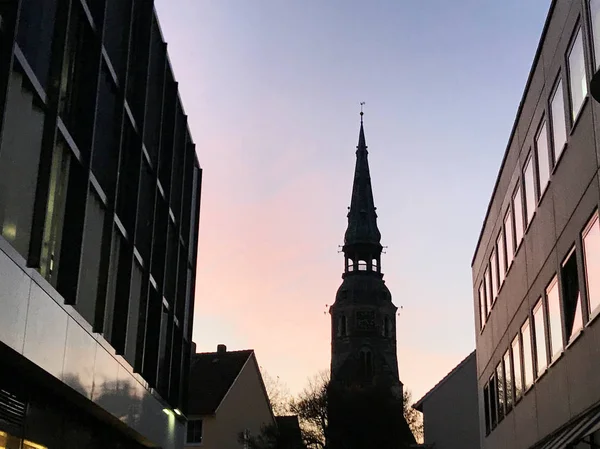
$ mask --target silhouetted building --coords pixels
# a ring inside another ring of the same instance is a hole
[[[189,390],[189,408],[186,447],[200,446],[207,449],[236,449],[241,447],[240,436],[246,439],[259,436],[263,427],[276,425],[269,399],[255,354],[253,350],[227,351],[226,345],[219,345],[216,352],[193,354]]]
[[[475,315],[480,422],[483,448],[569,448],[597,447],[600,442],[599,426],[600,420],[600,326],[597,319],[600,303],[600,225],[598,219],[600,192],[598,173],[600,149],[600,105],[588,98],[588,81],[600,62],[600,0],[554,0],[551,5],[489,205],[472,264]]]
[[[178,448],[184,443],[187,375],[189,371],[201,173],[152,1],[132,0],[18,0],[0,2],[0,118],[0,447],[148,447]]]
[[[360,397],[355,399],[366,407],[369,402],[367,391],[373,391],[372,397],[386,401],[393,399],[402,408],[403,386],[399,378],[396,344],[396,306],[392,303],[391,294],[383,279],[381,263],[381,235],[377,225],[377,215],[373,197],[368,159],[368,155],[361,112],[361,120],[351,203],[348,214],[348,225],[345,235],[343,250],[345,263],[342,283],[337,292],[335,302],[330,308],[332,331],[331,386],[357,392]],[[349,403],[342,407],[343,401],[350,398],[349,394],[330,394],[330,404],[329,413],[331,448],[342,447],[343,441],[351,439],[360,447],[359,436],[351,436],[352,429],[348,423],[342,424],[336,410],[341,413],[353,409]],[[412,436],[404,419],[401,415],[397,427],[406,430]],[[386,437],[383,422],[383,426],[376,431],[380,437]],[[365,417],[363,428],[368,434],[369,428]]]
[[[418,401],[412,406],[423,414],[424,437],[424,447],[434,447],[438,449],[480,449],[479,415],[478,407],[476,352],[474,351],[459,364]]]

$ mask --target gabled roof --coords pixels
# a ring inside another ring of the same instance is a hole
[[[252,350],[242,350],[238,351],[216,352],[192,354],[189,382],[189,415],[210,415],[214,414],[248,361],[255,352]]]
[[[448,380],[466,364],[470,359],[475,357],[476,351],[474,350],[453,369],[441,380],[430,390],[418,401],[412,406],[415,410],[422,412],[422,407],[425,400],[427,399]]]

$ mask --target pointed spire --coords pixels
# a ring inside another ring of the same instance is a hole
[[[359,140],[356,153],[356,162],[350,210],[348,214],[348,226],[345,235],[345,249],[350,245],[361,244],[372,244],[381,249],[380,241],[381,237],[377,224],[377,215],[373,197],[368,159],[368,154],[364,132],[363,115],[362,107],[364,103],[361,103],[360,124]]]

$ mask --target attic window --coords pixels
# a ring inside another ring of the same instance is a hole
[[[203,435],[203,419],[197,419],[195,420],[189,420],[187,423],[187,444],[201,444]]]
[[[359,260],[358,263],[358,271],[367,271],[367,265],[366,261],[363,260]]]
[[[378,268],[377,259],[372,259],[372,270],[377,271]]]

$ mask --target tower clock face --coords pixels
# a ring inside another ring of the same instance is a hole
[[[375,315],[374,311],[363,310],[365,311],[357,311],[356,316],[357,322],[357,326],[358,330],[370,331],[375,329]]]

